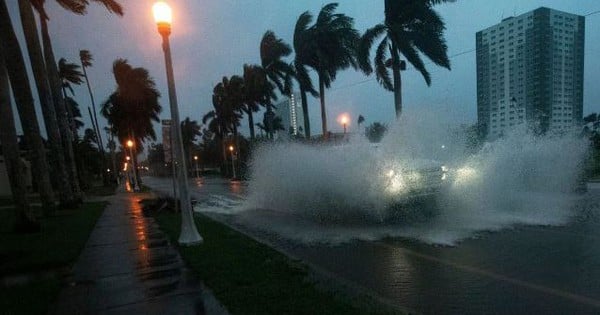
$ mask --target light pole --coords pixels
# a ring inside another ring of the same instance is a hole
[[[194,156],[195,164],[196,174],[196,178],[199,178],[198,167],[198,156],[196,155]]]
[[[347,131],[347,127],[349,120],[349,118],[347,114],[342,114],[339,119],[339,121],[342,125],[343,126],[344,136],[346,136]]]
[[[229,147],[229,148],[231,155],[232,165],[233,179],[237,178],[236,174],[234,158],[234,148],[231,144]]]
[[[167,3],[159,1],[153,5],[153,9],[154,17],[158,27],[158,31],[162,37],[167,79],[168,83],[168,91],[173,132],[175,136],[173,143],[174,160],[179,164],[177,168],[177,178],[179,182],[179,193],[182,219],[181,224],[181,232],[178,242],[183,245],[193,245],[201,243],[203,240],[198,232],[194,221],[191,207],[191,203],[187,181],[187,169],[185,161],[180,127],[180,123],[175,86],[170,47],[169,38],[171,31],[172,13],[171,9]]]
[[[127,147],[129,148],[132,161],[133,181],[133,191],[137,191],[140,190],[139,183],[138,185],[136,172],[137,170],[137,165],[135,157],[133,154],[133,149],[134,143],[132,140],[128,140],[127,143]]]

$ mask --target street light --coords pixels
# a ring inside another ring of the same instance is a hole
[[[137,179],[137,165],[135,162],[135,157],[133,153],[134,142],[131,140],[127,140],[126,144],[130,151],[130,155],[133,160],[132,166],[133,180],[133,191],[137,191],[141,189],[140,188]],[[129,157],[128,155],[127,159],[129,162]]]
[[[194,221],[191,207],[191,203],[187,181],[187,170],[184,155],[180,125],[179,115],[170,47],[169,36],[171,32],[172,15],[172,11],[168,4],[160,0],[153,5],[153,12],[158,31],[162,38],[162,44],[165,60],[166,71],[168,86],[168,91],[172,124],[173,132],[175,139],[173,139],[173,146],[174,160],[180,165],[177,169],[179,185],[179,193],[182,219],[181,224],[181,232],[178,242],[183,245],[192,245],[201,243],[203,240],[198,232]]]
[[[233,175],[233,179],[237,178],[236,174],[234,158],[234,148],[231,144],[229,147],[230,153],[231,151],[232,168]]]
[[[347,132],[347,126],[349,122],[349,118],[347,114],[342,114],[339,120],[343,127],[344,133],[345,136]]]
[[[194,157],[195,162],[196,174],[196,178],[200,177],[199,176],[198,171],[198,157],[196,154]]]

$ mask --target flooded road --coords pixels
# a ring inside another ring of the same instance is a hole
[[[495,231],[479,231],[452,246],[430,244],[408,237],[389,237],[373,234],[372,230],[393,228],[386,226],[363,228],[329,226],[275,211],[248,209],[245,184],[218,179],[205,179],[201,181],[191,181],[192,193],[199,203],[196,210],[238,227],[305,261],[342,278],[357,286],[371,291],[393,304],[424,314],[600,314],[600,184],[589,184],[589,191],[578,199],[576,211],[566,224],[558,226],[517,225]],[[350,229],[355,233],[364,233],[361,241],[320,242],[324,235],[332,238]],[[164,193],[172,193],[171,180],[165,179],[145,178],[145,184]],[[300,235],[305,236],[293,239],[282,235]],[[321,233],[320,237],[308,237]]]

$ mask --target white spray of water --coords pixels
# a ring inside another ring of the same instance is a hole
[[[571,192],[577,183],[586,151],[586,141],[571,135],[537,137],[523,128],[518,128],[501,139],[487,144],[476,154],[467,154],[464,135],[452,131],[448,124],[440,123],[434,112],[433,113],[405,114],[400,122],[393,126],[377,149],[360,137],[346,144],[334,147],[291,143],[266,145],[257,150],[253,158],[248,200],[245,206],[251,210],[239,214],[239,220],[301,242],[337,242],[355,239],[373,240],[385,237],[410,237],[431,243],[451,245],[480,231],[496,230],[520,224],[555,225],[566,223],[572,214],[573,203],[579,198]],[[424,159],[441,161],[454,170],[450,185],[438,197],[436,214],[423,223],[386,222],[384,218],[394,197],[386,189],[385,172],[392,167],[416,168]]]

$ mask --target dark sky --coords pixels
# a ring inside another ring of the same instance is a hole
[[[244,63],[259,63],[259,42],[264,32],[269,29],[291,44],[293,30],[297,17],[307,9],[316,15],[322,6],[328,2],[309,0],[300,1],[270,0],[170,0],[174,13],[173,31],[171,41],[176,82],[181,118],[188,116],[196,120],[212,108],[211,99],[212,88],[225,75],[241,74]],[[436,8],[446,22],[446,36],[452,71],[428,65],[432,78],[432,87],[427,87],[421,75],[410,67],[403,75],[403,89],[404,105],[407,111],[425,109],[432,110],[457,123],[476,123],[475,32],[499,22],[502,18],[523,13],[544,6],[576,14],[585,15],[600,10],[600,2],[596,0],[459,0],[455,3],[441,5]],[[156,30],[151,11],[153,0],[124,0],[125,17],[111,16],[101,5],[91,5],[87,16],[77,16],[67,12],[51,0],[47,3],[56,58],[64,57],[71,62],[78,62],[79,49],[89,49],[95,58],[95,64],[88,72],[98,104],[102,102],[115,88],[111,65],[116,58],[126,58],[134,66],[148,68],[162,93],[163,118],[170,118],[161,40]],[[348,112],[352,118],[350,129],[355,128],[356,117],[361,113],[368,123],[378,121],[389,123],[394,120],[393,95],[384,90],[374,79],[354,70],[346,70],[338,75],[338,79],[326,93],[327,110],[330,129],[337,131],[342,130],[335,118],[342,112]],[[592,14],[586,17],[586,34],[584,96],[584,114],[600,111],[600,58],[600,14]],[[355,18],[355,27],[361,32],[383,20],[383,0],[341,0],[338,11]],[[318,99],[309,98],[312,134],[321,133],[319,104]],[[89,103],[86,87],[76,87],[76,98],[88,123],[87,107]],[[16,0],[7,0],[13,23],[21,36]],[[245,123],[241,130],[247,134]]]

